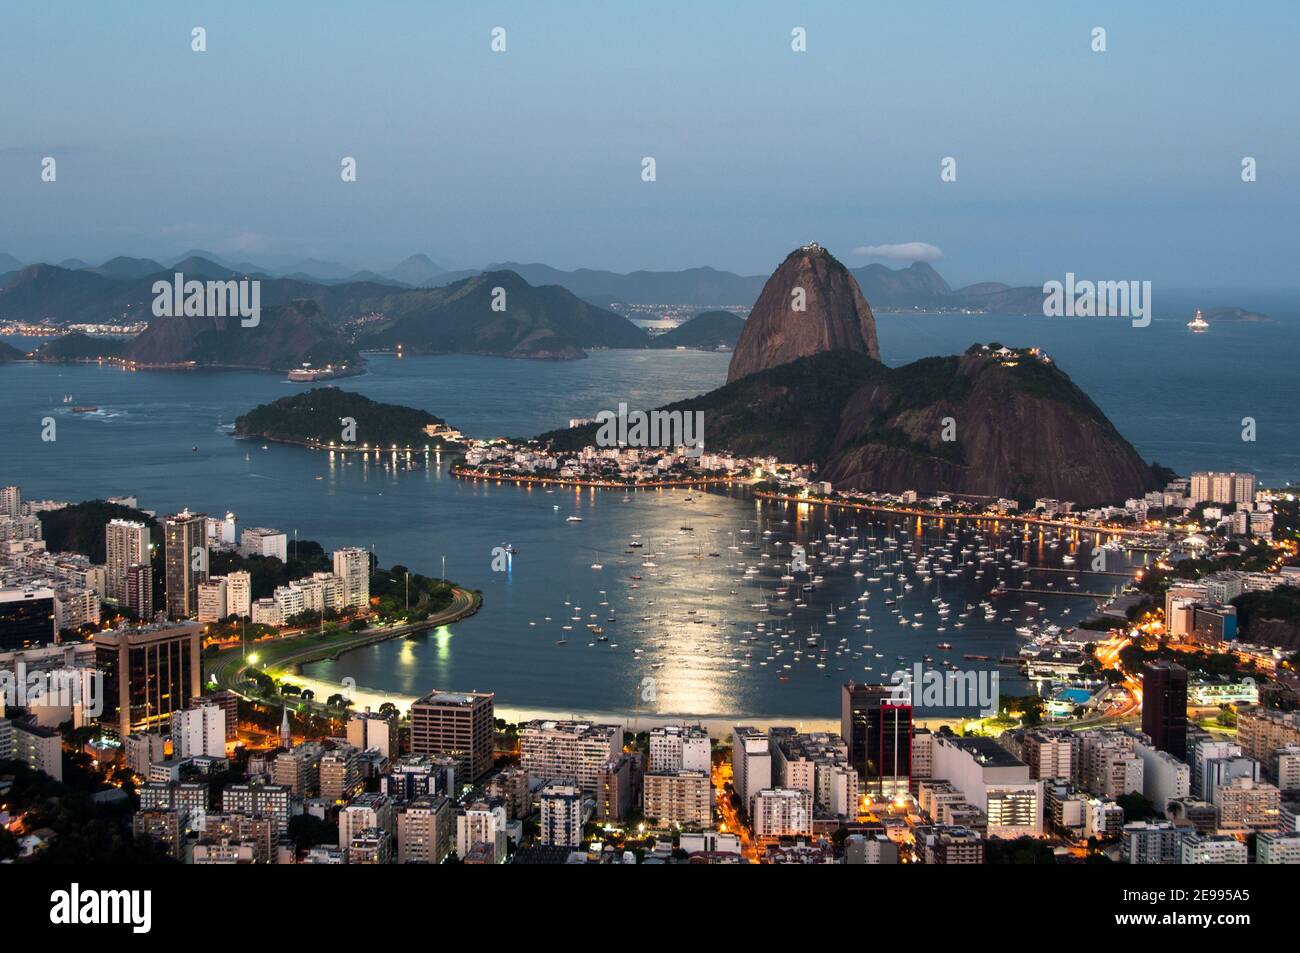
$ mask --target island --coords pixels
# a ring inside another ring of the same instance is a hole
[[[233,433],[239,437],[251,437],[340,452],[460,450],[461,434],[442,419],[426,411],[400,405],[379,403],[360,394],[331,387],[313,389],[259,406],[236,419]]]
[[[722,310],[711,310],[699,313],[671,330],[651,339],[651,347],[661,349],[677,348],[707,350],[724,350],[734,348],[745,325],[745,320],[733,312]]]

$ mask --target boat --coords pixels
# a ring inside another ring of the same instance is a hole
[[[582,522],[582,518],[577,516],[566,516],[566,522],[576,523],[578,522]]]
[[[603,565],[600,563],[592,563],[590,569],[599,571],[603,569]]]
[[[70,408],[70,412],[78,414],[88,413],[92,413],[99,410],[98,406],[88,405],[78,405]]]
[[[1210,327],[1209,323],[1204,319],[1201,310],[1197,309],[1193,319],[1187,323],[1187,327],[1194,333],[1202,333]]]

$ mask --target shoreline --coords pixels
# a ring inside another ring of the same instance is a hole
[[[630,490],[687,487],[702,487],[750,482],[749,478],[733,477],[705,477],[689,479],[631,483],[622,483],[600,480],[593,480],[557,477],[544,477],[504,474],[491,474],[452,464],[450,475],[459,479],[476,480],[547,486],[568,486],[594,488],[610,490]]]
[[[1155,531],[1093,526],[1021,516],[959,513],[947,513],[915,509],[903,509],[875,504],[810,497],[795,497],[755,489],[754,497],[771,501],[878,512],[899,516],[961,520],[988,521],[997,522],[1001,521],[1072,530],[1085,533],[1132,536],[1149,536]]]
[[[738,724],[766,729],[777,726],[793,726],[803,731],[840,731],[839,718],[822,714],[748,716],[719,714],[696,714],[673,712],[596,710],[592,709],[560,710],[550,707],[498,705],[494,707],[494,717],[516,725],[531,720],[583,721],[621,725],[627,730],[647,730],[651,727],[670,724],[699,724],[707,728],[712,736],[720,739],[729,736]],[[355,711],[376,710],[386,702],[396,705],[405,717],[416,697],[357,686],[348,690]],[[296,673],[281,679],[313,690],[318,698],[345,690],[341,684]],[[953,727],[963,724],[972,718],[916,718],[913,725],[935,729],[945,725]]]

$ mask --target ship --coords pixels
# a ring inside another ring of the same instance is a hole
[[[1193,319],[1187,323],[1187,327],[1195,333],[1201,333],[1207,330],[1210,326],[1203,316],[1201,310],[1197,309]]]
[[[80,414],[97,412],[99,408],[97,406],[87,405],[80,405],[69,408],[71,413]]]

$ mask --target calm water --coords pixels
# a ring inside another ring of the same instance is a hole
[[[1015,650],[1022,598],[1038,601],[1045,617],[1069,622],[1083,613],[1085,599],[1053,595],[1003,598],[993,623],[978,613],[940,634],[933,582],[890,593],[846,566],[831,571],[803,609],[775,596],[790,541],[806,541],[828,532],[820,515],[761,504],[740,494],[661,492],[629,495],[529,489],[452,480],[441,465],[336,464],[302,449],[234,440],[222,426],[252,406],[302,389],[264,374],[127,372],[101,366],[0,366],[0,484],[19,483],[29,498],[84,499],[131,493],[149,510],[235,511],[243,525],[273,525],[327,545],[373,545],[381,562],[437,573],[445,556],[448,576],[485,592],[485,610],[450,631],[378,646],[309,669],[318,678],[353,677],[360,687],[413,695],[435,687],[495,690],[502,707],[584,712],[633,711],[744,717],[835,716],[841,680],[877,678],[927,654],[943,659],[938,641],[952,642],[951,658]],[[1137,329],[1118,323],[1000,317],[884,315],[878,319],[885,360],[891,364],[961,349],[977,340],[1046,347],[1145,456],[1176,468],[1248,469],[1273,482],[1300,475],[1300,420],[1292,365],[1300,339],[1294,323],[1222,326],[1197,337],[1186,332],[1180,319]],[[625,402],[645,407],[702,393],[725,380],[726,354],[610,351],[559,364],[467,357],[371,359],[371,372],[343,384],[378,400],[424,407],[476,436],[532,434]],[[942,544],[957,552],[974,541],[967,529],[950,541],[951,527],[875,524],[859,519],[859,539],[898,533],[915,554]],[[940,596],[956,608],[982,599],[996,580],[975,564],[938,583]],[[1032,564],[1059,567],[1062,551],[1035,536],[1022,556]],[[509,541],[519,550],[508,573],[491,572],[491,549]],[[920,628],[899,626],[883,600],[900,596],[907,616],[920,612]],[[1116,580],[1076,573],[1082,590],[1108,591]],[[1253,445],[1239,440],[1242,416],[1256,417],[1260,438]],[[1033,588],[1068,587],[1066,573],[1038,573]],[[40,420],[49,415],[58,421],[58,441],[40,442]],[[99,406],[97,414],[72,415],[61,400]],[[610,641],[592,644],[587,622],[600,623]],[[631,555],[624,551],[636,533],[646,545]],[[655,568],[640,565],[646,550],[658,554]]]

